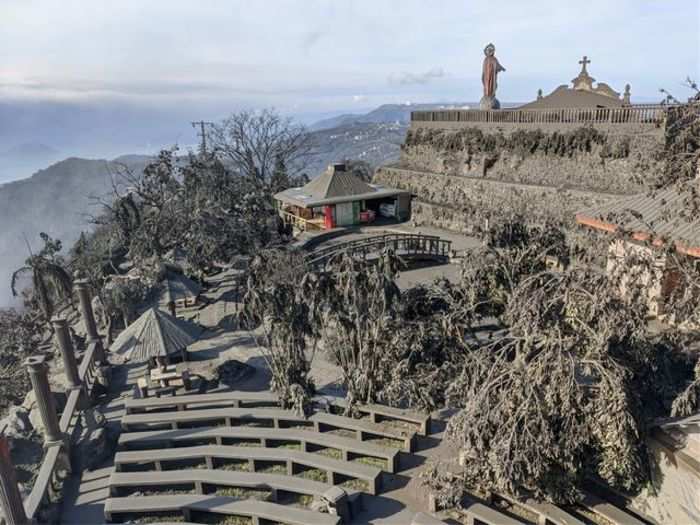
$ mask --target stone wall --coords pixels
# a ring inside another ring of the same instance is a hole
[[[611,193],[630,194],[643,191],[642,182],[649,177],[662,172],[663,130],[647,126],[638,126],[582,128],[561,127],[549,130],[512,124],[463,125],[459,128],[443,129],[413,125],[408,133],[402,149],[399,165],[406,168],[445,174],[488,178],[493,180],[588,190]]]
[[[583,209],[597,206],[612,199],[644,191],[642,183],[663,171],[664,127],[647,124],[601,124],[594,127],[568,124],[532,124],[461,122],[413,122],[407,134],[398,163],[379,168],[375,174],[375,182],[413,192],[412,217],[414,224],[445,228],[454,231],[470,233],[509,213],[521,213],[537,222],[551,218],[573,226],[574,214]]]
[[[505,209],[531,217],[536,222],[552,219],[573,225],[575,211],[602,204],[615,196],[588,191],[504,182],[475,177],[447,175],[392,166],[378,168],[375,174],[375,182],[408,190],[415,196],[412,205],[412,221],[418,226],[433,226],[463,233],[473,233],[486,226],[486,221],[499,217]]]

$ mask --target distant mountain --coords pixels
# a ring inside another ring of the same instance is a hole
[[[441,104],[385,104],[365,114],[344,114],[339,116],[321,120],[309,126],[311,130],[321,130],[356,124],[367,123],[388,123],[409,124],[411,111],[438,109],[478,107],[477,103],[445,103]]]
[[[324,129],[312,132],[312,138],[316,154],[311,158],[306,170],[309,176],[313,178],[322,172],[331,163],[349,159],[366,161],[373,167],[397,160],[408,126],[404,123],[364,123],[353,122],[328,129]]]
[[[51,147],[41,143],[23,143],[0,152],[0,183],[7,181],[20,179],[28,176],[37,170],[61,158],[61,153],[57,150]]]
[[[24,239],[29,241],[33,249],[39,248],[39,232],[43,231],[63,241],[64,251],[68,249],[78,237],[81,231],[89,228],[85,214],[94,211],[90,206],[90,196],[104,196],[111,190],[111,176],[119,166],[113,161],[70,158],[54,164],[28,178],[0,185],[0,282],[0,306],[7,306],[10,302],[10,276],[12,271],[20,266],[28,254]],[[124,163],[135,169],[143,169],[147,157],[132,156]]]

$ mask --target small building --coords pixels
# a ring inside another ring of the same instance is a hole
[[[700,268],[700,218],[680,217],[678,211],[683,209],[688,195],[676,188],[670,188],[651,194],[645,193],[620,199],[593,209],[584,210],[576,214],[576,222],[581,225],[611,234],[620,233],[610,242],[607,260],[607,272],[620,277],[621,291],[625,293],[626,285],[632,281],[643,284],[648,289],[649,312],[654,318],[666,315],[665,303],[682,280],[677,263],[679,256],[698,260],[696,267]],[[671,244],[678,254],[677,258],[668,254],[666,249]]]
[[[400,222],[408,220],[410,216],[411,195],[408,191],[365,182],[346,170],[345,164],[333,164],[321,175],[304,186],[285,190],[275,195],[280,215],[285,222],[300,231],[311,230],[326,230],[338,227],[351,226],[370,223],[379,218]]]

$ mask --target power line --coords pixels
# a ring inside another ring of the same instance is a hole
[[[195,128],[199,127],[200,131],[196,134],[201,138],[200,152],[205,155],[207,150],[206,137],[206,131],[205,126],[209,125],[213,125],[213,122],[200,121],[191,122],[192,127]]]

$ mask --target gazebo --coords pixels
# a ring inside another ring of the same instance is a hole
[[[320,230],[331,229],[337,226],[350,226],[371,222],[378,216],[399,221],[406,221],[410,215],[411,194],[407,191],[366,182],[348,171],[343,163],[332,165],[321,175],[302,187],[288,189],[278,193],[274,197],[278,204],[280,216],[286,223],[291,224],[299,230]]]
[[[119,335],[111,345],[110,350],[125,357],[130,361],[141,362],[149,362],[153,365],[166,365],[175,355],[187,361],[186,348],[197,340],[200,331],[191,323],[181,320],[153,306],[145,312]]]
[[[202,288],[199,284],[186,276],[178,272],[170,270],[166,272],[165,276],[161,285],[162,286],[159,298],[159,303],[167,306],[172,316],[176,314],[176,308],[181,308],[189,306],[193,306],[197,304]]]

